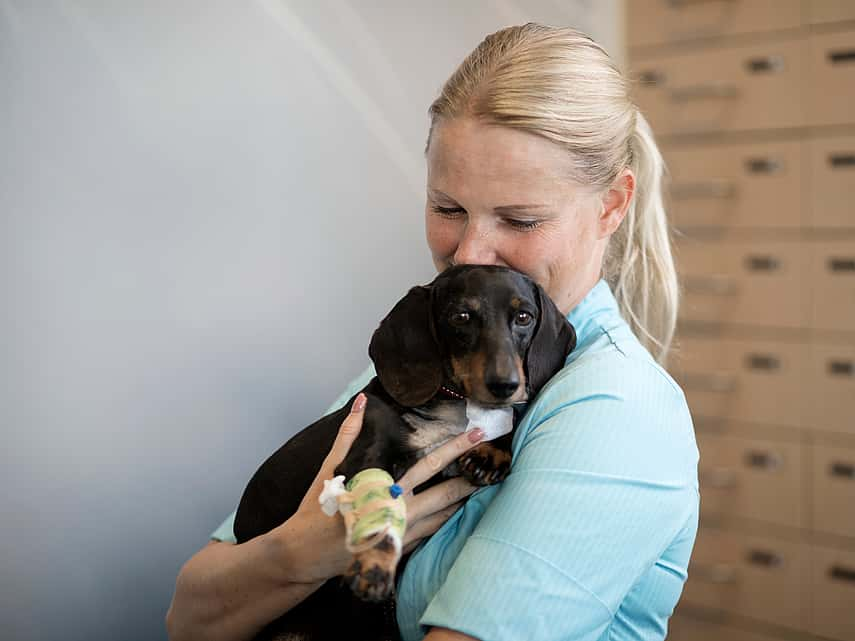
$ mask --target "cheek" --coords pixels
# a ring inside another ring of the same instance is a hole
[[[435,259],[446,259],[452,256],[455,252],[458,246],[460,238],[459,224],[454,221],[445,220],[426,214],[426,222],[425,226],[427,243],[434,258]]]

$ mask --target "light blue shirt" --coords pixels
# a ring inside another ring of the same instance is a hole
[[[514,435],[512,472],[502,484],[478,490],[444,526],[413,554],[398,584],[397,617],[404,641],[420,640],[431,626],[447,627],[486,641],[664,639],[670,616],[682,590],[697,529],[699,500],[697,476],[698,456],[691,419],[682,391],[641,345],[622,318],[608,285],[601,280],[568,317],[577,331],[578,343],[565,365],[533,401]],[[229,518],[212,537],[233,540]],[[371,377],[367,371],[340,400],[341,404]]]

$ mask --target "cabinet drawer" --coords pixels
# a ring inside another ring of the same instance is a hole
[[[651,58],[635,66],[634,76],[637,80],[636,99],[657,134],[673,134],[777,128],[799,126],[803,121],[801,81],[803,61],[803,42],[797,38],[778,42],[677,54]]]
[[[807,362],[807,346],[803,344],[788,344],[769,341],[702,338],[694,337],[681,337],[675,360],[674,374],[684,388],[692,414],[701,417],[718,417],[765,424],[801,427],[805,394],[802,388],[803,373]]]
[[[814,530],[855,538],[855,449],[835,447],[813,446],[812,452],[813,499],[812,504]]]
[[[855,164],[855,136],[837,136],[833,138],[815,139],[808,142],[807,148],[811,193],[811,226],[819,228],[855,228]]]
[[[796,142],[744,145],[730,145],[666,150],[665,158],[672,177],[669,212],[675,224],[680,227],[789,228],[801,227],[802,176],[801,145]]]
[[[855,552],[847,552],[815,546],[813,550],[812,577],[812,631],[820,636],[847,641],[855,640]]]
[[[855,47],[855,30],[838,33],[820,34],[811,34],[809,39],[808,72],[806,79],[807,110],[808,124],[815,125],[846,124],[855,122]]]
[[[804,298],[803,276],[809,270],[810,256],[797,242],[700,241],[686,239],[680,241],[675,248],[676,262],[684,294],[680,312],[682,319],[773,327],[796,328],[808,326],[809,318],[808,307]]]
[[[807,629],[809,620],[808,589],[810,550],[806,545],[776,540],[766,537],[752,536],[705,528],[700,528],[698,535],[682,600],[687,603],[723,611],[797,629]]]
[[[855,330],[855,242],[832,242],[812,243],[809,248],[812,256],[810,271],[810,285],[812,292],[812,312],[811,325],[816,328],[823,329],[849,331]]]
[[[706,515],[733,516],[764,521],[784,526],[803,527],[802,502],[802,449],[800,444],[775,442],[766,440],[697,433],[700,456],[699,471],[702,513]]]
[[[815,343],[811,346],[806,376],[808,384],[808,397],[805,409],[805,426],[826,431],[855,434],[855,345],[828,345]]]
[[[797,27],[800,22],[800,0],[706,0],[702,2],[688,0],[633,0],[627,3],[628,26],[627,31],[629,47],[665,44],[701,38],[769,31]]]
[[[851,0],[810,0],[806,3],[809,13],[809,19],[810,23],[815,24],[851,20],[855,20],[855,3]]]
[[[699,620],[677,613],[669,622],[667,637],[668,641],[784,641],[784,639],[742,630],[725,624]]]

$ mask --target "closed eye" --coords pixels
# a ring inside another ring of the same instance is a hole
[[[541,221],[537,220],[527,220],[509,219],[504,220],[508,225],[517,230],[522,231],[530,231],[535,229],[541,225]]]
[[[464,209],[460,207],[444,207],[436,205],[432,205],[432,211],[442,216],[453,218],[455,218],[462,214],[466,213]]]

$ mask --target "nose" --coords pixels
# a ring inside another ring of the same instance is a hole
[[[491,265],[498,264],[497,255],[489,225],[485,222],[474,222],[471,217],[464,228],[463,233],[453,256],[453,263],[459,265],[467,264],[482,265]]]
[[[514,394],[519,387],[520,382],[518,376],[515,372],[508,377],[503,379],[498,378],[485,380],[485,384],[490,393],[497,398],[502,399],[508,399]]]

